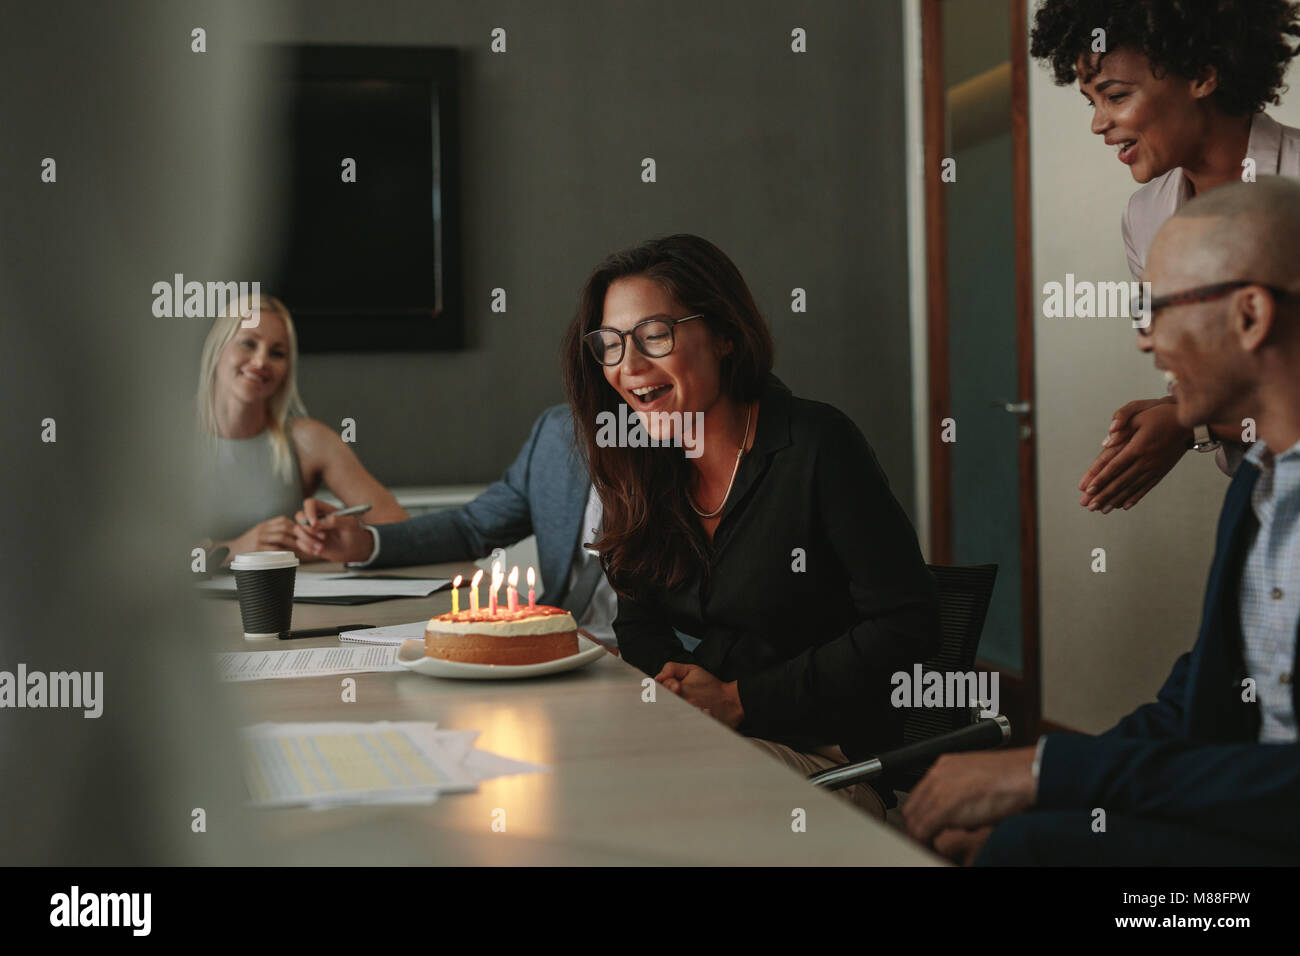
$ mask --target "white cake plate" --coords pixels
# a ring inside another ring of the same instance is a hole
[[[579,651],[575,654],[547,662],[523,665],[501,665],[479,664],[445,660],[426,656],[424,640],[404,640],[399,650],[397,662],[408,669],[425,676],[477,680],[494,680],[528,678],[560,673],[581,667],[603,656],[607,651],[602,645],[578,634]]]

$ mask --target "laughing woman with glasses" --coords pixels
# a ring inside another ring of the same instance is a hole
[[[624,657],[662,685],[806,774],[894,747],[901,742],[902,712],[890,706],[891,676],[928,656],[939,643],[936,587],[921,557],[914,532],[861,432],[845,415],[828,405],[795,397],[772,373],[773,347],[770,332],[737,268],[721,250],[700,237],[677,234],[608,256],[586,282],[562,352],[576,438],[603,506],[603,526],[594,546],[620,599],[615,629]],[[597,423],[624,405],[635,412],[651,440],[612,448]],[[689,457],[671,443],[688,414],[701,423],[702,439]],[[882,817],[885,805],[869,786],[842,791],[859,806]]]

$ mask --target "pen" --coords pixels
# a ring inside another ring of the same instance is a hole
[[[365,624],[351,624],[290,631],[287,636],[282,636],[281,639],[292,639],[334,636],[341,633],[351,631],[369,629],[376,626]]]
[[[328,513],[335,517],[343,517],[363,514],[367,512],[372,508],[372,504],[362,504]],[[310,523],[302,522],[303,526],[310,527]]]
[[[372,508],[372,504],[361,504],[330,513],[338,517],[364,514]]]

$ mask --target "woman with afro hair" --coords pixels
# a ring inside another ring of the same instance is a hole
[[[1092,111],[1091,131],[1105,140],[1141,187],[1131,196],[1122,218],[1122,233],[1131,274],[1140,280],[1149,246],[1160,226],[1187,200],[1214,187],[1245,178],[1247,173],[1300,177],[1300,130],[1280,125],[1263,111],[1266,104],[1279,104],[1286,68],[1300,50],[1300,4],[1278,0],[1046,0],[1035,10],[1030,55],[1050,64],[1057,85],[1076,83]],[[1136,504],[1175,465],[1189,447],[1214,448],[1217,434],[1206,427],[1189,431],[1178,424],[1172,397],[1130,402],[1114,413],[1105,447],[1079,484],[1082,506],[1104,513]],[[1227,444],[1219,456],[1220,466],[1230,473],[1240,459],[1240,445]],[[1218,429],[1229,443],[1234,435]]]

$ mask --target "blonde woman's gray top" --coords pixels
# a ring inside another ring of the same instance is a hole
[[[274,448],[270,431],[266,430],[254,437],[246,439],[215,438],[215,443],[206,440],[200,460],[199,486],[200,490],[199,509],[203,517],[203,533],[217,541],[226,541],[237,537],[255,525],[278,515],[292,517],[302,505],[303,492],[299,465],[291,438],[288,443],[291,468],[288,479],[277,474],[274,467]]]

